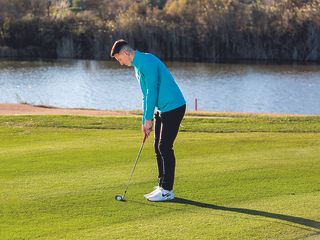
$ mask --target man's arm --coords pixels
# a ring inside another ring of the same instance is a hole
[[[157,63],[152,63],[148,65],[143,69],[143,70],[146,86],[146,93],[144,99],[144,120],[153,120],[154,108],[155,110],[156,103],[158,96],[158,68],[156,64]]]
[[[146,107],[145,95],[144,97],[143,95],[143,106],[144,112],[142,118],[142,125],[141,129],[143,134],[148,137],[150,134],[152,130],[152,125],[153,125],[151,120],[145,120],[145,115],[144,115]]]
[[[155,63],[151,63],[147,66],[146,66],[143,72],[146,85],[146,93],[144,97],[144,107],[143,120],[143,124],[142,129],[145,135],[149,136],[150,133],[152,129],[152,123],[154,111],[156,104],[156,103],[158,96],[158,68],[156,64]]]

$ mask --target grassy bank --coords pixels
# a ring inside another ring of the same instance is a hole
[[[207,113],[199,116],[189,113],[187,117],[182,121],[181,132],[206,132],[210,133],[237,132],[309,132],[320,133],[320,116],[292,116],[244,115],[221,113],[211,114]],[[134,130],[139,129],[139,125],[141,124],[141,116],[131,117],[102,117],[72,116],[45,116],[36,115],[32,116],[0,116],[0,127],[29,127],[33,128],[40,127],[58,128],[97,129],[101,129]]]
[[[170,203],[151,203],[143,200],[143,194],[150,191],[156,182],[156,166],[153,152],[152,139],[148,140],[144,149],[127,196],[127,202],[118,202],[113,199],[116,194],[122,194],[139,147],[142,137],[139,129],[140,117],[103,117],[47,116],[1,116],[0,121],[0,229],[0,239],[219,239],[315,239],[320,236],[320,210],[319,206],[320,192],[320,117],[229,116],[205,118],[186,118],[183,122],[175,147],[177,162],[175,192],[177,199]]]

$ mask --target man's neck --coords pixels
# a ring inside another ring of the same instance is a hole
[[[130,55],[131,61],[132,62],[135,56],[136,52],[137,51],[132,51],[134,52]]]

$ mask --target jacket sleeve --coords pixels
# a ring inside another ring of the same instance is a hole
[[[150,64],[146,65],[144,68],[143,72],[145,80],[146,86],[146,93],[144,97],[144,112],[143,116],[144,120],[152,120],[156,104],[158,97],[158,67],[156,63],[154,62],[150,62]]]

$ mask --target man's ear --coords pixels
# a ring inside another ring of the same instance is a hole
[[[130,56],[130,52],[125,49],[124,48],[123,52],[126,56]]]

